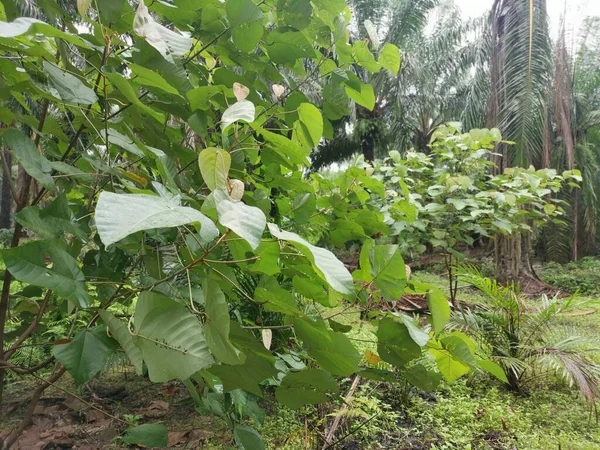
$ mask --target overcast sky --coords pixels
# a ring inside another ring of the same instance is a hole
[[[546,0],[552,35],[555,37],[559,26],[560,18],[565,10],[566,3],[567,17],[566,21],[567,25],[567,31],[572,31],[576,36],[583,19],[588,16],[600,16],[600,0]],[[464,18],[476,17],[481,15],[490,9],[494,0],[455,0],[455,3],[461,8]]]

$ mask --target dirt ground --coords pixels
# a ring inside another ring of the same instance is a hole
[[[197,413],[185,387],[179,383],[154,384],[145,378],[123,372],[102,375],[102,381],[94,380],[84,387],[78,389],[68,375],[63,376],[58,385],[47,390],[35,409],[32,425],[25,430],[12,449],[19,450],[35,450],[66,449],[89,450],[133,448],[118,438],[127,427],[126,421],[138,425],[145,423],[161,423],[169,427],[168,448],[185,449],[223,448],[230,444],[231,433],[218,419],[201,415]],[[30,380],[17,380],[8,387],[0,414],[0,441],[21,421],[26,410],[33,386]],[[90,405],[71,395],[67,394],[64,390],[71,392]]]

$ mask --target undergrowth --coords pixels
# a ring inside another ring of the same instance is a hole
[[[546,282],[559,289],[572,293],[578,292],[581,295],[597,296],[600,295],[600,260],[590,257],[586,257],[576,262],[572,262],[563,265],[558,263],[552,262],[545,264],[539,272],[539,276]]]

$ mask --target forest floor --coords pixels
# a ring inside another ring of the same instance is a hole
[[[527,396],[517,395],[506,390],[501,383],[484,375],[440,385],[437,392],[430,394],[408,391],[401,386],[370,381],[361,383],[353,397],[352,409],[346,424],[338,430],[337,438],[347,435],[333,449],[410,449],[447,450],[451,449],[530,450],[600,450],[600,427],[596,415],[579,395],[557,380],[545,379],[531,385]],[[46,391],[33,416],[33,425],[27,429],[14,448],[25,450],[58,449],[129,449],[119,437],[129,423],[164,423],[169,429],[169,448],[208,449],[226,449],[232,444],[230,431],[221,419],[198,412],[185,387],[177,382],[153,384],[116,361],[86,386],[77,388],[68,375]],[[550,265],[539,271],[543,279],[565,290],[579,289],[587,295],[570,314],[564,316],[564,324],[587,336],[600,336],[600,262],[589,260],[581,264],[568,266]],[[320,448],[310,427],[334,409],[306,408],[296,411],[280,407],[268,398],[261,403],[267,412],[261,431],[270,449],[294,450]],[[0,437],[17,424],[24,414],[35,380],[25,378],[11,380],[0,415]],[[447,281],[432,268],[430,272],[421,271],[413,273],[414,278],[445,288]],[[354,339],[372,340],[372,330],[365,326],[352,330],[351,335]],[[477,293],[460,289],[459,300],[467,302],[478,301]],[[358,323],[358,311],[338,316],[339,321],[349,324]],[[347,390],[352,382],[350,378],[343,383],[342,391]],[[371,348],[373,344],[364,343],[363,351]],[[322,421],[316,425],[322,429]]]

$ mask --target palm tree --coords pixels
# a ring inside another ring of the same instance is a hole
[[[561,194],[560,198],[565,201],[565,206],[569,220],[563,223],[551,226],[543,240],[545,254],[548,259],[564,262],[570,259],[574,260],[594,252],[600,208],[600,162],[596,150],[600,142],[600,61],[599,57],[600,41],[596,36],[600,28],[600,18],[588,18],[584,24],[578,51],[572,55],[567,49],[564,27],[562,27],[556,44],[554,62],[555,66],[552,89],[554,96],[553,110],[549,110],[548,138],[543,163],[560,170],[575,168],[581,170],[583,178],[580,188]]]
[[[490,53],[490,94],[488,104],[487,125],[500,128],[504,138],[516,144],[512,145],[500,144],[495,158],[496,170],[501,171],[508,167],[535,165],[539,167],[545,143],[546,121],[546,95],[551,72],[552,55],[548,29],[545,0],[495,0],[490,17],[491,34]],[[530,259],[531,247],[530,232],[520,235],[500,236],[495,239],[495,277],[502,282],[522,282],[533,291],[539,290],[539,279],[533,270]]]
[[[595,340],[576,335],[560,326],[560,316],[573,304],[573,299],[560,299],[556,296],[552,297],[543,296],[541,302],[531,305],[523,295],[512,285],[500,286],[497,281],[484,277],[473,267],[459,267],[460,279],[483,294],[485,301],[468,309],[454,312],[449,325],[468,332],[479,341],[480,348],[488,354],[490,358],[504,369],[511,388],[516,391],[522,392],[527,383],[540,376],[545,376],[551,373],[563,379],[569,385],[576,385],[584,397],[592,404],[600,397],[600,366],[590,359],[586,354]]]

